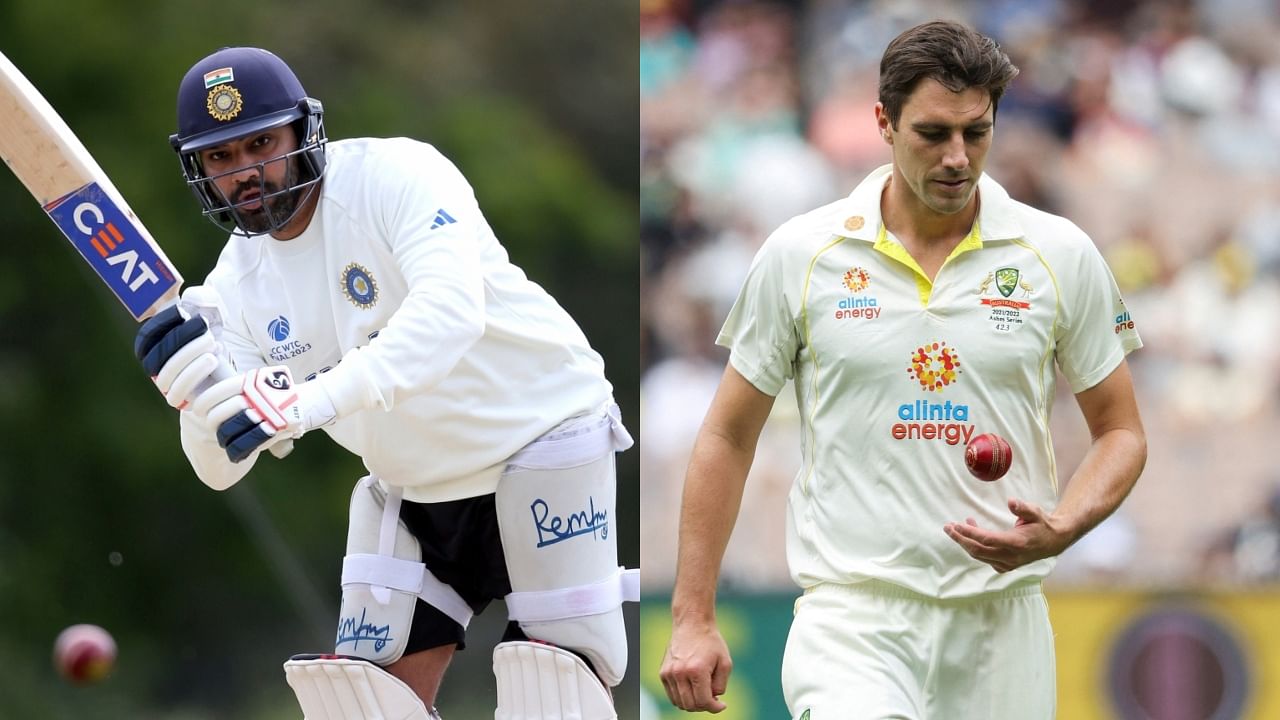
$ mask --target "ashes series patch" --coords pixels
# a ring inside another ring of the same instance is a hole
[[[373,307],[377,303],[378,290],[376,281],[367,269],[357,263],[352,262],[343,270],[341,280],[342,291],[349,301],[358,308],[365,309]]]
[[[1023,326],[1022,312],[1031,308],[1029,299],[1034,288],[1023,276],[1018,268],[1010,267],[1002,267],[988,273],[979,286],[978,292],[981,304],[990,308],[988,319],[995,331],[1002,332],[1010,332]],[[998,296],[991,292],[993,284]],[[989,293],[994,297],[987,297]]]

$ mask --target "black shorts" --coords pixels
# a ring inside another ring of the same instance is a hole
[[[493,600],[503,598],[512,591],[497,523],[494,494],[458,500],[428,504],[402,501],[400,517],[421,545],[423,563],[442,582],[452,587],[477,615]],[[416,604],[405,655],[437,647],[456,644],[458,650],[465,647],[465,632],[463,627],[439,610],[420,599]],[[509,626],[508,638],[519,631]]]

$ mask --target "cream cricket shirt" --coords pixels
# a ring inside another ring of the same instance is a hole
[[[915,262],[881,225],[880,197],[891,168],[886,165],[870,175],[847,198],[791,220],[776,231],[761,248],[717,342],[731,349],[731,365],[761,391],[776,396],[792,377],[802,421],[803,464],[788,498],[787,553],[792,576],[801,587],[878,578],[935,597],[960,597],[998,590],[1049,574],[1054,560],[1043,560],[1003,575],[970,557],[942,532],[943,524],[973,516],[983,527],[1007,529],[1014,524],[1006,499],[1017,496],[1052,510],[1059,488],[1048,425],[1057,364],[1076,394],[1104,380],[1140,342],[1109,269],[1088,237],[1068,221],[1015,201],[989,177],[980,178],[978,222],[940,269],[932,286]],[[990,431],[1008,439],[1015,455],[1009,474],[993,484],[980,481],[968,474],[962,457],[967,439]]]
[[[404,498],[420,502],[436,502],[493,493],[508,457],[567,418],[601,410],[613,395],[600,358],[571,317],[541,288],[512,263],[483,216],[469,184],[453,164],[430,145],[403,138],[345,140],[328,144],[326,170],[317,210],[304,234],[283,243],[268,236],[231,238],[205,284],[221,296],[224,341],[239,371],[267,365],[287,364],[296,379],[320,382],[335,403],[339,420],[323,429],[387,483],[406,487]],[[184,419],[183,445],[199,476],[210,485],[225,487],[245,474],[253,462],[231,464],[219,447]]]

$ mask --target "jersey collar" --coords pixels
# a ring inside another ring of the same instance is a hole
[[[840,210],[832,220],[828,230],[831,234],[872,243],[878,240],[882,223],[880,200],[883,189],[892,171],[892,165],[883,165],[869,174],[839,206]],[[984,173],[978,184],[981,202],[975,227],[977,243],[1023,238],[1024,233],[1017,214],[1017,204],[999,184]]]

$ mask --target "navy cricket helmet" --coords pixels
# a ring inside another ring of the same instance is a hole
[[[319,101],[309,97],[289,66],[274,54],[258,48],[234,47],[221,49],[194,64],[180,82],[177,106],[178,132],[170,136],[170,144],[179,155],[184,175],[203,208],[203,215],[228,232],[249,236],[275,232],[290,222],[320,182],[325,167],[323,109]],[[216,178],[245,171],[243,167],[212,177],[205,172],[199,152],[242,137],[291,124],[295,127],[299,149],[257,164],[259,188],[255,198],[235,204],[213,183]],[[288,163],[285,183],[281,187],[266,182],[265,165],[283,160]],[[261,201],[252,211],[243,206]]]

